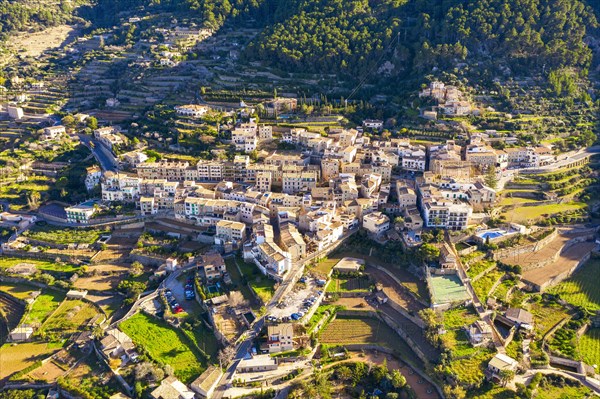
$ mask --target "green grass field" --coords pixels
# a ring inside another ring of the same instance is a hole
[[[196,328],[192,331],[185,330],[184,332],[188,337],[191,340],[206,354],[212,359],[216,359],[218,352],[219,348],[219,344],[213,332],[203,325],[198,328]]]
[[[570,202],[572,203],[550,204],[535,206],[522,206],[505,212],[501,215],[505,216],[507,221],[518,223],[526,222],[532,220],[536,220],[545,216],[570,211],[582,209],[588,206],[584,203],[578,202]]]
[[[167,323],[147,315],[138,313],[120,324],[118,327],[131,337],[135,344],[143,348],[153,360],[160,364],[164,365],[169,364],[174,370],[176,376],[185,383],[189,383],[204,371],[205,367],[202,356],[198,351],[193,349],[188,343],[188,339],[183,332],[169,327]]]
[[[275,280],[269,278],[261,273],[255,265],[243,261],[243,259],[236,259],[243,276],[248,282],[257,294],[265,304],[270,301],[274,293]]]
[[[558,295],[564,300],[574,305],[584,307],[592,311],[600,310],[600,290],[598,286],[600,273],[600,259],[592,259],[584,265],[570,278],[550,289],[549,292],[553,294]]]
[[[92,244],[98,240],[102,234],[106,233],[106,230],[94,229],[86,229],[62,228],[48,225],[46,226],[35,226],[29,230],[26,231],[23,235],[31,239],[56,244],[60,244],[64,245],[69,244]]]
[[[580,355],[583,361],[589,365],[597,365],[600,367],[600,328],[593,328],[588,330],[585,334],[580,337],[578,345]]]
[[[35,301],[31,306],[29,313],[25,317],[23,321],[25,323],[43,323],[50,314],[59,307],[60,303],[64,300],[65,296],[62,292],[50,291],[48,290],[37,297]]]
[[[472,346],[469,341],[465,331],[462,329],[456,329],[452,330],[448,330],[445,334],[441,335],[441,338],[445,348],[449,349],[451,353],[451,357],[454,359],[458,359],[475,355],[479,352],[478,348]]]
[[[67,263],[57,263],[49,261],[36,260],[32,259],[18,258],[0,257],[0,269],[4,269],[21,264],[32,264],[36,266],[38,270],[52,272],[60,272],[69,273],[77,271],[80,267]]]
[[[367,292],[372,284],[371,280],[367,278],[356,277],[358,278],[335,278],[331,281],[327,287],[326,292]]]

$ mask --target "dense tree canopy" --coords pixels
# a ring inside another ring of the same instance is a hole
[[[428,72],[434,67],[448,67],[460,62],[488,62],[495,67],[508,67],[518,73],[532,69],[557,68],[568,66],[587,69],[591,63],[592,53],[584,41],[588,29],[596,27],[597,22],[592,9],[580,0],[483,0],[479,1],[459,0],[442,1],[420,0],[382,0],[378,1],[356,0],[284,0],[276,13],[276,23],[266,29],[246,52],[250,59],[260,59],[283,69],[297,71],[346,73],[350,76],[371,71],[385,55],[392,63],[394,73]]]

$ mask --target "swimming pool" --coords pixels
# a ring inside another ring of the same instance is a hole
[[[504,236],[504,232],[498,231],[488,231],[478,234],[479,237],[485,240],[490,239],[490,240],[498,238]]]

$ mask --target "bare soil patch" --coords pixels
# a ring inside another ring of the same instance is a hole
[[[22,33],[14,36],[8,42],[13,49],[20,52],[21,55],[33,57],[38,57],[46,51],[60,46],[74,30],[73,26],[64,25],[52,27],[39,32],[29,33]]]

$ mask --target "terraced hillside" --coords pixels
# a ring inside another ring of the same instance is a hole
[[[0,292],[0,346],[5,343],[8,336],[8,333],[18,325],[25,311],[25,306],[8,295]]]

